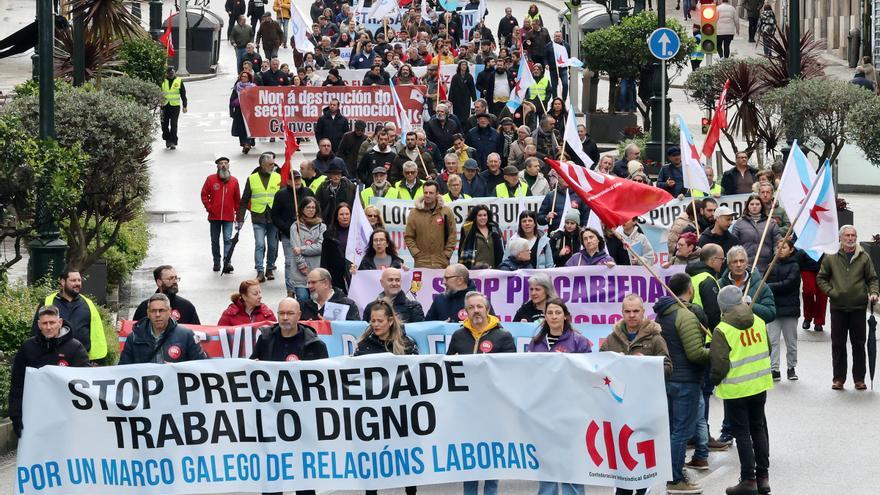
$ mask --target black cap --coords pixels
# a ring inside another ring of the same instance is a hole
[[[215,164],[219,164],[220,161],[225,161],[229,164],[230,160],[228,157],[222,156],[220,157],[219,157],[215,160]]]
[[[325,173],[328,174],[337,173],[341,174],[345,172],[342,166],[334,160],[329,164],[328,168]]]
[[[299,170],[291,169],[291,173],[292,177],[296,178],[300,177],[301,179],[301,173]]]
[[[668,148],[666,155],[669,156],[673,156],[680,155],[681,151],[679,147],[675,146]]]

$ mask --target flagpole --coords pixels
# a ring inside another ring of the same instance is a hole
[[[805,209],[808,200],[819,183],[819,176],[822,171],[821,167],[814,182],[805,196],[805,200],[802,202],[797,214],[791,221],[783,240],[789,239],[793,229],[798,220]],[[770,264],[755,292],[756,296],[758,295],[765,284],[769,274],[777,261],[778,255],[778,250]],[[756,298],[752,298],[752,302],[750,304],[750,308],[754,306]],[[826,160],[822,167],[828,166],[829,162]],[[748,283],[744,294],[744,295],[748,295]]]
[[[388,37],[387,28],[387,20],[388,20],[387,16],[383,18],[383,31],[384,37],[386,42],[390,42]]]
[[[553,200],[550,213],[553,213],[555,217],[556,194],[558,193],[558,180],[561,180],[561,178],[557,178],[557,183],[555,187],[554,188],[554,193]]]
[[[655,278],[674,299],[679,306],[684,309],[689,309],[684,303],[668,286],[651,267],[643,262],[641,257],[636,253],[616,229],[609,229],[617,239],[621,241],[625,248],[630,253],[631,257],[638,260],[639,264],[647,269],[651,276]],[[711,335],[708,329],[700,323],[701,330],[707,335]]]

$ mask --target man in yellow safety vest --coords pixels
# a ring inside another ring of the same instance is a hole
[[[237,223],[243,224],[246,211],[250,210],[255,240],[255,267],[258,281],[274,280],[279,239],[277,227],[271,222],[271,211],[275,195],[281,188],[281,178],[274,161],[275,155],[271,152],[265,152],[259,158],[259,166],[247,179],[237,215]]]
[[[722,313],[722,320],[715,329],[710,350],[710,379],[716,384],[715,395],[725,401],[726,414],[731,423],[741,465],[740,483],[725,490],[728,495],[763,494],[770,493],[769,478],[769,437],[765,413],[766,391],[773,388],[771,373],[770,349],[765,322],[753,313],[748,304],[744,303],[742,291],[732,284],[721,289],[717,300]]]
[[[497,185],[494,192],[495,197],[501,198],[524,197],[528,195],[528,186],[525,182],[520,180],[518,169],[515,166],[509,165],[503,169],[504,181]]]
[[[58,309],[59,315],[66,326],[70,327],[73,338],[79,341],[87,351],[91,362],[102,359],[107,356],[108,348],[102,318],[95,304],[88,298],[81,295],[82,283],[82,277],[79,271],[71,268],[64,268],[59,278],[59,291],[48,294],[40,306],[53,306]],[[33,335],[37,335],[41,332],[38,325],[39,309],[33,319]]]
[[[162,137],[166,144],[166,149],[176,149],[178,141],[177,129],[181,106],[183,110],[183,114],[187,112],[187,98],[183,80],[177,76],[174,67],[168,67],[166,71],[166,75],[162,82],[161,87],[164,97],[164,103],[162,109],[161,119]]]

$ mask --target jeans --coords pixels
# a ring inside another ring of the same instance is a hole
[[[181,106],[165,105],[162,108],[161,121],[162,139],[168,143],[176,146],[178,143],[178,137],[177,133],[178,121],[181,110]]]
[[[556,69],[550,70],[551,84],[551,93],[553,97],[558,96],[558,89],[561,83],[562,90],[562,94],[561,98],[565,101],[567,101],[569,86],[569,77],[568,68],[560,68],[559,71],[558,78]]]
[[[297,287],[293,289],[297,300],[301,305],[310,300],[310,291],[306,288],[301,287]]]
[[[708,448],[709,436],[708,424],[705,416],[706,412],[706,402],[701,390],[699,401],[699,405],[696,425],[695,444],[695,450],[693,456],[693,458],[701,460],[708,460],[709,452]]]
[[[243,69],[243,62],[247,53],[247,47],[236,47],[235,49],[237,64],[237,72],[240,74]]]
[[[666,388],[668,403],[671,439],[672,467],[672,482],[676,483],[685,478],[683,470],[685,460],[687,441],[694,436],[697,423],[697,417],[701,392],[700,383],[668,382]]]
[[[645,495],[648,490],[645,488],[636,490],[632,490],[620,488],[615,489],[615,495]]]
[[[463,495],[477,495],[479,491],[479,481],[467,481],[463,483]],[[497,495],[498,480],[484,480],[484,489],[483,491],[484,495]]]
[[[232,237],[233,225],[233,221],[209,220],[210,227],[211,245],[214,264],[219,265],[223,259],[227,258],[231,246],[230,243]],[[221,230],[223,237],[223,256],[221,260],[220,252],[220,238]]]
[[[263,48],[265,56],[265,60],[269,60],[270,61],[274,58],[278,58],[278,47],[268,47],[264,46]]]
[[[277,258],[278,242],[278,235],[277,228],[272,224],[253,223],[253,227],[255,240],[255,268],[257,272],[264,272],[264,255],[266,258],[266,262],[268,270],[276,270],[275,263]]]
[[[864,309],[856,311],[846,311],[831,309],[831,334],[833,379],[845,382],[848,368],[846,343],[848,335],[851,344],[853,365],[852,370],[853,381],[864,382],[866,370],[866,318]]]
[[[741,480],[755,480],[756,476],[767,477],[769,468],[769,437],[764,408],[766,400],[766,392],[762,392],[756,395],[737,399],[724,400],[729,411],[741,467]]]
[[[717,35],[718,48],[718,53],[721,58],[730,58],[730,45],[733,39],[734,35]]]
[[[786,353],[786,364],[787,368],[795,368],[797,364],[797,329],[798,317],[777,317],[774,321],[767,324],[768,339],[771,345],[771,369],[777,372],[780,368],[780,338],[785,339]]]
[[[284,276],[286,289],[289,293],[294,290],[293,281],[293,274],[292,270],[296,270],[297,268],[294,263],[294,258],[291,241],[289,236],[279,235],[281,241],[284,258]]]
[[[289,23],[289,19],[284,19],[279,17],[275,20],[280,24],[283,32],[283,39],[282,43],[286,46],[288,42],[289,38],[288,33]]]
[[[541,481],[539,484],[537,495],[585,495],[585,489],[584,485],[567,483],[547,482]]]

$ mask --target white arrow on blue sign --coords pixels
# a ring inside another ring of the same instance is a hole
[[[681,44],[680,38],[673,29],[665,28],[659,28],[652,32],[648,39],[648,43],[649,49],[654,57],[661,60],[668,60],[674,57],[679,51]]]

